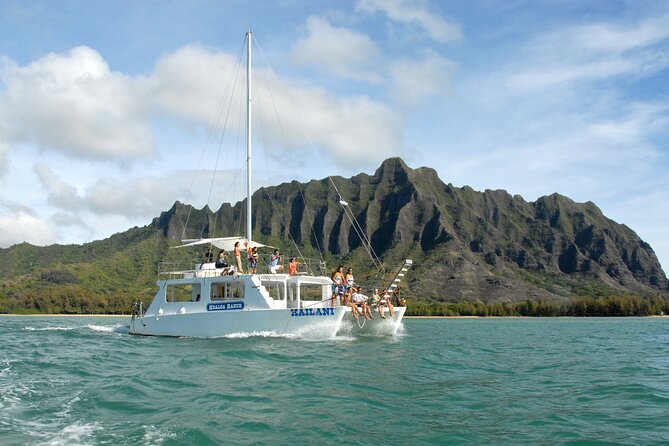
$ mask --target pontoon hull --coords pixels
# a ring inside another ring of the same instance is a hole
[[[386,319],[381,318],[379,313],[376,311],[373,312],[374,319],[370,320],[366,320],[360,315],[356,321],[349,307],[342,322],[339,334],[378,336],[394,336],[402,326],[402,320],[407,307],[394,307],[394,317],[391,318],[387,310],[384,313]]]
[[[340,326],[345,313],[345,308],[321,309],[317,313],[301,315],[290,309],[247,310],[222,312],[206,312],[152,316],[146,315],[142,318],[133,317],[130,327],[130,334],[144,335],[184,337],[222,337],[237,334],[257,334],[290,335],[329,338],[335,336]]]

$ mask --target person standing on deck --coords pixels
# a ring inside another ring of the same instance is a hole
[[[249,272],[252,274],[257,274],[257,270],[258,258],[259,258],[256,247],[253,247],[249,249]]]
[[[348,268],[345,278],[346,279],[346,283],[347,291],[352,289],[353,287],[354,289],[354,279],[353,272],[352,268]]]
[[[241,252],[240,243],[241,242],[237,241],[234,246],[234,255],[236,262],[237,274],[243,274],[243,271],[241,257]]]
[[[343,272],[343,266],[339,264],[339,267],[332,273],[331,279],[333,282],[331,303],[332,307],[337,306],[337,298],[341,298],[344,293],[344,286],[345,278]]]

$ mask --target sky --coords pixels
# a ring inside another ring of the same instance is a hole
[[[235,92],[246,30],[253,30],[254,90],[253,187],[373,172],[385,158],[400,156],[411,167],[432,166],[444,182],[477,190],[503,189],[528,201],[557,192],[579,202],[594,201],[606,216],[631,228],[654,249],[666,271],[669,262],[669,1],[566,0],[496,1],[361,0],[191,1],[58,1],[0,0],[0,248],[26,241],[35,244],[84,243],[147,224],[178,201],[219,209],[221,203],[240,200],[243,189],[243,134],[232,128],[244,118]]]

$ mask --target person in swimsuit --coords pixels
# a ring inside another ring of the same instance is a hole
[[[389,311],[390,317],[394,317],[394,307],[390,301],[390,297],[386,289],[383,289],[379,296],[380,296],[378,303],[377,309],[382,319],[387,319],[384,315],[384,309],[387,305]]]
[[[346,280],[347,290],[354,288],[354,279],[353,272],[352,268],[348,268],[345,278]]]
[[[332,289],[332,293],[331,304],[333,308],[337,305],[337,301],[344,293],[344,282],[345,278],[343,272],[343,266],[341,265],[332,273],[331,279],[333,282]]]
[[[294,257],[292,258],[291,258],[289,263],[288,266],[288,274],[292,276],[296,276],[298,274],[298,270],[299,261],[298,263]]]
[[[236,263],[237,273],[239,274],[243,274],[243,271],[241,257],[241,253],[240,242],[236,242],[234,246],[234,255]]]
[[[249,255],[248,259],[249,263],[249,272],[252,274],[257,274],[258,255],[256,246],[249,249]]]

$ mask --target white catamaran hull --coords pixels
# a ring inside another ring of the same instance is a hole
[[[139,335],[175,336],[186,337],[220,337],[238,334],[261,334],[306,336],[320,338],[334,337],[341,326],[342,320],[346,312],[346,308],[321,308],[300,314],[299,310],[287,309],[280,309],[203,312],[188,314],[172,314],[156,316],[134,317],[131,322],[129,333]]]

